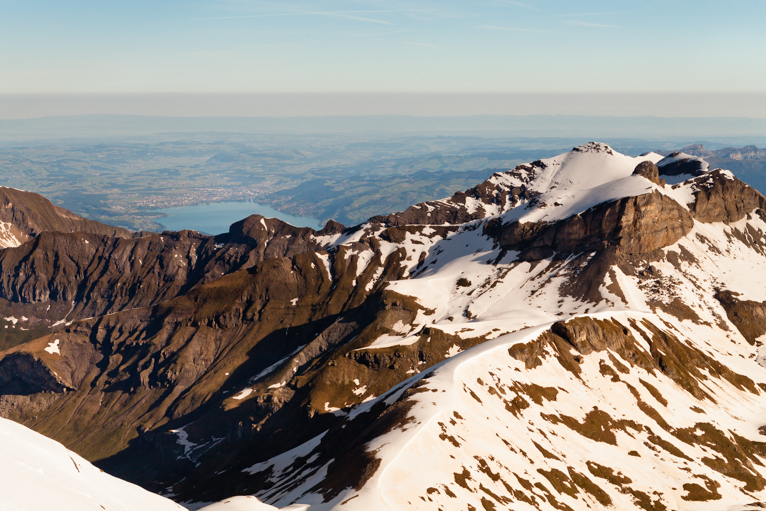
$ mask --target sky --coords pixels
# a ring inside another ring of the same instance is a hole
[[[0,94],[271,93],[335,93],[358,92],[397,93],[766,93],[766,0],[689,1],[669,0],[541,0],[341,1],[165,0],[97,1],[69,0],[0,0]]]

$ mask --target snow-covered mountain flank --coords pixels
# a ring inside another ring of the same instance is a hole
[[[185,509],[172,501],[153,494],[139,487],[106,474],[60,444],[9,420],[0,419],[0,480],[2,484],[0,495],[0,509],[7,511],[55,510],[62,511],[101,511],[105,509],[117,511],[177,511]]]
[[[557,510],[606,509],[683,510],[742,510],[766,507],[766,352],[766,199],[725,170],[709,168],[703,157],[685,154],[625,156],[603,144],[589,143],[564,154],[497,173],[474,188],[354,227],[290,233],[272,219],[248,247],[283,246],[277,253],[254,258],[146,305],[115,309],[102,304],[96,317],[77,319],[49,333],[0,353],[0,413],[58,440],[110,472],[186,502],[212,502],[237,495],[253,495],[277,508],[302,503],[310,510],[472,509]],[[61,306],[54,294],[8,296],[10,306]],[[69,307],[94,311],[95,293],[82,292]],[[67,275],[80,290],[101,275],[84,271]],[[203,243],[183,245],[189,265]],[[30,243],[0,251],[0,261],[24,249]],[[19,286],[4,276],[8,291]],[[295,236],[303,242],[286,251]]]

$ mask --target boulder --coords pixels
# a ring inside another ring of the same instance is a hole
[[[633,175],[641,176],[662,187],[664,187],[666,183],[665,180],[659,177],[659,169],[653,162],[649,161],[645,161],[638,164],[634,170]]]

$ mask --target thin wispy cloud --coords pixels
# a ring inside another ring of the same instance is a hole
[[[555,17],[570,17],[591,16],[601,16],[616,15],[633,14],[628,11],[612,11],[610,12],[590,12],[570,13],[560,14]]]
[[[501,3],[511,5],[522,8],[532,11],[537,12],[539,12],[539,10],[533,7],[522,2],[520,2],[512,0],[499,0]]]
[[[381,27],[375,30],[368,28],[362,30],[358,29],[352,30],[343,30],[321,31],[300,31],[301,34],[306,34],[308,33],[318,35],[325,34],[342,35],[356,37],[375,38],[388,35],[410,33],[414,31],[396,27],[398,28],[391,28]],[[299,32],[288,32],[288,34],[294,34]]]
[[[440,47],[431,44],[423,43],[407,42],[403,43],[407,45],[418,46],[433,49],[440,49]]]
[[[402,13],[406,16],[415,19],[427,21],[431,21],[433,19],[432,18],[421,16],[419,16],[415,14],[407,12],[408,13]]]
[[[376,19],[363,17],[344,14],[333,13],[331,14],[327,14],[328,16],[332,16],[354,20],[359,21],[371,23],[383,24],[384,25],[395,26],[395,24],[390,22]]]
[[[390,22],[378,19],[359,16],[354,15],[360,13],[391,12],[389,11],[315,11],[311,12],[280,13],[268,14],[239,15],[231,16],[226,16],[202,18],[194,18],[188,21],[226,20],[237,19],[264,18],[288,17],[309,16],[325,16],[343,18],[364,22],[381,24],[395,26],[395,24]]]
[[[391,5],[395,2],[388,1],[384,2],[370,1],[358,2],[367,6],[365,10],[345,10],[334,9],[330,12],[357,13],[399,13],[403,14],[414,13],[422,13],[434,16],[449,16],[451,13],[472,11],[468,8],[447,8],[443,6],[435,7],[430,7],[408,8],[409,2],[404,2],[399,5]],[[218,3],[225,4],[233,8],[239,8],[241,11],[246,8],[252,12],[253,7],[275,8],[274,10],[278,12],[289,11],[295,13],[314,11],[313,9],[302,8],[283,1],[279,2],[275,2],[263,0],[217,0]],[[531,9],[533,8],[521,2],[517,2],[514,0],[499,0],[497,1],[511,3]]]
[[[233,52],[229,51],[207,50],[209,51],[197,51],[185,52],[181,53],[182,55],[202,57],[229,57],[233,55]]]
[[[605,24],[590,22],[579,20],[570,20],[562,22],[565,24],[576,26],[598,28],[619,28],[618,26],[614,25]]]
[[[528,28],[508,27],[489,25],[477,26],[478,29],[486,30],[501,31],[517,32],[530,33],[535,33],[550,32],[550,30],[532,29]]]

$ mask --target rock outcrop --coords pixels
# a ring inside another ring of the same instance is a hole
[[[633,175],[638,175],[646,178],[650,181],[662,187],[664,187],[666,183],[665,180],[659,177],[659,170],[656,164],[650,161],[645,161],[638,164],[633,173]]]
[[[716,222],[725,222],[729,223],[738,221],[757,210],[764,211],[766,203],[765,197],[751,187],[734,177],[729,172],[716,169],[693,180],[697,189],[695,196],[695,201],[689,205],[692,214],[696,220],[707,223]]]
[[[24,396],[49,392],[60,393],[73,388],[56,375],[54,371],[38,358],[28,353],[8,353],[0,361],[0,394],[5,395]]]
[[[635,255],[648,253],[673,244],[690,231],[693,223],[691,215],[675,201],[656,191],[651,193],[622,199],[594,207],[582,213],[554,223],[522,223],[517,221],[503,227],[498,238],[500,245],[507,250],[516,250],[521,252],[519,257],[523,260],[537,260],[550,257],[565,258],[572,254],[591,251],[602,251],[614,246],[622,253]]]
[[[729,319],[737,328],[744,338],[752,345],[757,343],[759,338],[766,334],[766,302],[760,302],[749,300],[742,300],[737,297],[741,294],[726,290],[722,290],[716,293],[716,297],[724,308]]]
[[[701,158],[678,152],[676,152],[657,162],[660,175],[669,176],[680,176],[682,175],[697,176],[701,175],[708,170],[708,164]]]

